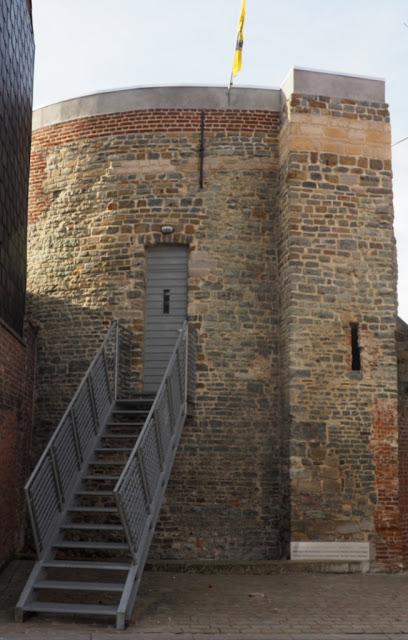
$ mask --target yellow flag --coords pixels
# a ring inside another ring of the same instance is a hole
[[[235,50],[234,54],[232,70],[232,76],[236,76],[241,69],[242,63],[242,54],[244,39],[243,31],[245,16],[245,0],[242,0],[240,15],[238,25],[238,31]]]

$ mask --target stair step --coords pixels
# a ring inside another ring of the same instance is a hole
[[[153,403],[155,396],[154,394],[141,394],[141,396],[139,397],[129,398],[117,399],[116,401],[116,405],[123,404],[128,404],[149,403]]]
[[[133,449],[129,448],[105,447],[103,448],[97,448],[95,449],[95,453],[101,454],[108,453],[131,453]]]
[[[116,507],[88,507],[84,506],[86,507],[69,507],[67,512],[86,513],[84,512],[97,513],[117,513],[118,511]]]
[[[123,414],[124,415],[147,415],[148,413],[147,409],[127,409],[115,408],[111,411],[111,415]]]
[[[110,490],[94,490],[96,491],[88,490],[80,490],[75,493],[75,497],[80,496],[101,497],[112,496],[113,498],[113,492]]]
[[[59,541],[52,545],[53,548],[60,549],[84,549],[107,550],[129,550],[128,544],[126,543],[111,542],[79,541]]]
[[[82,479],[87,481],[92,480],[118,480],[120,476],[118,475],[113,476],[111,475],[87,475]]]
[[[107,591],[122,592],[125,584],[116,583],[94,582],[64,581],[43,580],[36,583],[34,587],[36,589],[70,590],[81,591]]]
[[[144,425],[144,421],[131,421],[133,422],[127,421],[122,421],[112,422],[110,421],[106,423],[107,428],[108,427],[120,427],[124,426],[129,427],[135,427],[139,426],[141,427]]]
[[[116,562],[91,561],[75,560],[52,560],[44,562],[43,566],[46,568],[55,569],[75,569],[91,570],[95,569],[105,571],[129,571],[130,567],[130,563]]]
[[[106,433],[102,435],[101,436],[102,439],[110,439],[114,438],[115,439],[128,439],[132,438],[132,437],[136,439],[136,434],[113,433],[112,433]]]
[[[124,461],[112,460],[114,461],[106,460],[94,460],[90,462],[90,466],[124,466]]]
[[[134,410],[132,411],[138,410],[148,412],[150,409],[153,403],[151,400],[142,400],[131,403],[132,402],[126,403],[116,403],[113,411],[118,412],[126,410]]]
[[[93,524],[87,523],[69,523],[61,525],[61,529],[68,530],[74,529],[75,530],[82,530],[87,531],[92,530],[115,531],[123,531],[123,527],[121,525],[107,524],[91,523]]]
[[[72,614],[106,615],[111,616],[117,614],[117,607],[109,605],[94,605],[66,603],[34,601],[24,605],[24,611],[35,612],[40,612]]]

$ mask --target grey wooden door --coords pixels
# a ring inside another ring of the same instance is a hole
[[[147,249],[146,289],[145,308],[144,353],[144,391],[148,393],[157,391],[179,334],[179,330],[186,318],[187,312],[187,276],[188,248],[183,246],[171,246],[167,245]]]

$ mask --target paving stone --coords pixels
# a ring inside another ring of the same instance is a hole
[[[210,590],[208,576],[146,571],[128,628],[121,632],[116,631],[113,623],[104,625],[99,622],[91,624],[76,620],[48,619],[42,616],[29,618],[25,623],[13,623],[13,608],[5,609],[4,604],[16,600],[19,584],[9,580],[9,570],[6,576],[0,573],[0,640],[75,640],[113,640],[119,637],[130,637],[136,640],[209,640],[213,637],[228,640],[399,640],[408,639],[408,576],[404,574],[324,575],[303,574],[250,576],[212,575]],[[23,579],[29,568],[28,560],[14,563],[15,575]]]

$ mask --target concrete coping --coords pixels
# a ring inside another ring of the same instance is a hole
[[[133,88],[101,92],[91,95],[70,99],[34,110],[33,115],[33,130],[47,126],[91,116],[140,110],[163,109],[195,109],[280,111],[282,105],[292,93],[354,99],[359,101],[384,102],[385,96],[385,82],[381,79],[363,77],[293,68],[285,80],[281,89],[241,87],[232,87],[230,91],[223,87],[178,86]]]
[[[290,71],[283,84],[281,90],[284,98],[288,99],[291,94],[296,93],[307,95],[327,96],[333,98],[354,99],[355,101],[384,103],[385,99],[385,80],[381,78],[366,77],[320,71],[314,71],[295,67]]]

